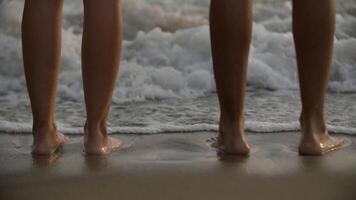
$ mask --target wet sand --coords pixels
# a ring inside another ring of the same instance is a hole
[[[220,155],[204,141],[215,135],[210,133],[195,133],[193,134],[167,134],[138,136],[116,135],[124,140],[126,146],[108,157],[85,157],[82,152],[82,137],[71,137],[71,143],[65,147],[64,151],[59,155],[50,159],[44,158],[33,158],[30,154],[30,146],[32,141],[30,135],[16,135],[0,134],[0,199],[11,200],[34,199],[38,200],[75,199],[86,199],[161,200],[202,199],[206,200],[233,199],[252,200],[256,199],[321,200],[356,200],[356,137],[342,136],[353,143],[340,151],[333,152],[323,157],[300,157],[297,153],[298,133],[254,134],[248,132],[247,137],[253,148],[251,156],[247,158]]]

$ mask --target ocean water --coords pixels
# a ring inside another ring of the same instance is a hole
[[[114,97],[109,123],[111,133],[151,134],[177,132],[217,131],[219,112],[213,77],[208,22],[209,0],[122,0],[123,6],[125,32],[119,78]],[[246,129],[253,132],[278,132],[299,130],[298,116],[301,108],[298,87],[298,81],[294,47],[291,29],[291,1],[279,0],[254,0],[254,27],[248,74],[246,105]],[[21,51],[20,26],[24,0],[0,0],[0,132],[19,133],[30,133],[32,118],[24,77]],[[337,0],[337,29],[335,37],[335,50],[326,108],[327,120],[330,131],[335,133],[356,135],[356,0]],[[63,39],[62,60],[58,92],[57,117],[60,131],[70,134],[81,134],[85,116],[81,75],[80,51],[82,28],[82,0],[65,0],[63,15]]]

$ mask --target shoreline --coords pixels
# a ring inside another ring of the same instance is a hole
[[[247,133],[247,138],[252,147],[252,155],[248,158],[231,156],[217,155],[216,151],[206,143],[206,139],[213,137],[215,133],[202,133],[189,134],[164,134],[135,136],[125,135],[118,136],[126,143],[122,150],[113,152],[109,157],[85,157],[82,152],[82,137],[76,136],[71,136],[71,143],[65,146],[61,155],[56,159],[34,159],[29,153],[32,140],[29,135],[20,135],[0,134],[0,198],[8,200],[17,199],[62,199],[154,199],[260,199],[316,199],[330,200],[335,199],[349,200],[356,198],[356,192],[353,188],[356,184],[356,137],[341,136],[352,142],[349,146],[321,157],[310,157],[298,156],[297,147],[299,135],[294,133],[272,134],[261,134]]]

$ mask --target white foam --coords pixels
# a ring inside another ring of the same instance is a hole
[[[114,134],[133,134],[137,135],[150,134],[159,134],[166,133],[164,134],[175,133],[186,133],[209,132],[217,132],[219,127],[215,124],[205,124],[183,125],[174,125],[162,124],[160,125],[155,125],[144,127],[134,127],[116,126],[108,128],[109,133]],[[252,121],[247,121],[245,124],[245,131],[252,133],[274,133],[291,132],[295,132],[300,131],[299,124],[298,122],[284,123],[256,122]],[[32,130],[32,124],[30,123],[11,122],[0,120],[0,133],[9,133],[14,134],[19,133],[26,134],[30,134]],[[353,136],[356,135],[356,128],[337,126],[327,125],[328,129],[330,133],[339,134],[349,135]],[[83,127],[68,127],[62,124],[58,124],[58,130],[63,133],[70,135],[83,135]]]
[[[207,18],[209,1],[205,0],[196,1],[188,0],[182,4],[175,1],[147,0],[127,0],[123,2],[126,33],[121,64],[121,72],[115,97],[115,101],[123,101],[142,100],[156,98],[188,98],[200,96],[216,90],[213,79],[208,22]],[[298,88],[294,48],[290,26],[291,22],[290,14],[291,8],[290,2],[266,4],[258,0],[255,4],[255,10],[254,35],[249,66],[248,86],[277,90],[293,90]],[[22,65],[20,35],[21,12],[23,8],[23,1],[17,0],[5,0],[0,5],[0,94],[5,95],[15,95],[25,98],[26,94]],[[356,92],[356,87],[356,38],[355,25],[356,17],[351,13],[355,3],[348,0],[338,2],[337,31],[335,45],[335,58],[333,64],[331,80],[329,90],[337,92]],[[83,96],[80,67],[80,59],[81,35],[76,33],[78,25],[73,18],[81,18],[81,1],[65,2],[64,20],[67,25],[63,30],[63,50],[59,92],[59,98],[83,101]]]
[[[192,98],[201,96],[215,91],[215,85],[213,77],[208,19],[209,4],[210,0],[123,0],[125,35],[120,71],[120,75],[113,100],[117,103],[128,101],[141,101],[149,99],[182,98]],[[265,0],[261,1],[255,0],[254,29],[248,75],[248,88],[263,88],[277,91],[298,89],[297,72],[293,40],[291,30],[291,13],[292,7],[290,1]],[[0,100],[12,106],[28,104],[28,100],[23,70],[21,47],[21,16],[24,0],[0,0]],[[355,14],[356,4],[354,0],[338,0],[337,5],[337,26],[334,57],[329,90],[333,92],[356,92],[356,18]],[[64,16],[62,55],[62,61],[58,96],[59,100],[83,101],[80,55],[81,49],[82,13],[82,1],[65,1]],[[173,125],[156,124],[151,126],[143,127],[111,127],[109,131],[113,133],[140,134],[151,134],[173,132],[197,132],[208,131],[217,132],[217,124]],[[279,123],[257,122],[246,122],[246,130],[250,132],[268,133],[299,131],[299,123]],[[0,132],[13,133],[31,133],[31,123],[11,122],[7,120],[5,115],[0,123]],[[356,128],[328,125],[330,132],[352,135],[356,134]],[[59,131],[70,134],[82,134],[82,128],[66,126],[59,124]]]

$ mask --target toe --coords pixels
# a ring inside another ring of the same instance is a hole
[[[345,140],[333,137],[331,137],[325,142],[320,144],[321,146],[322,152],[325,153],[326,153],[337,150],[341,148],[342,148],[345,143]]]
[[[121,147],[123,143],[121,140],[111,137],[109,138],[110,142],[111,149],[117,149]]]

